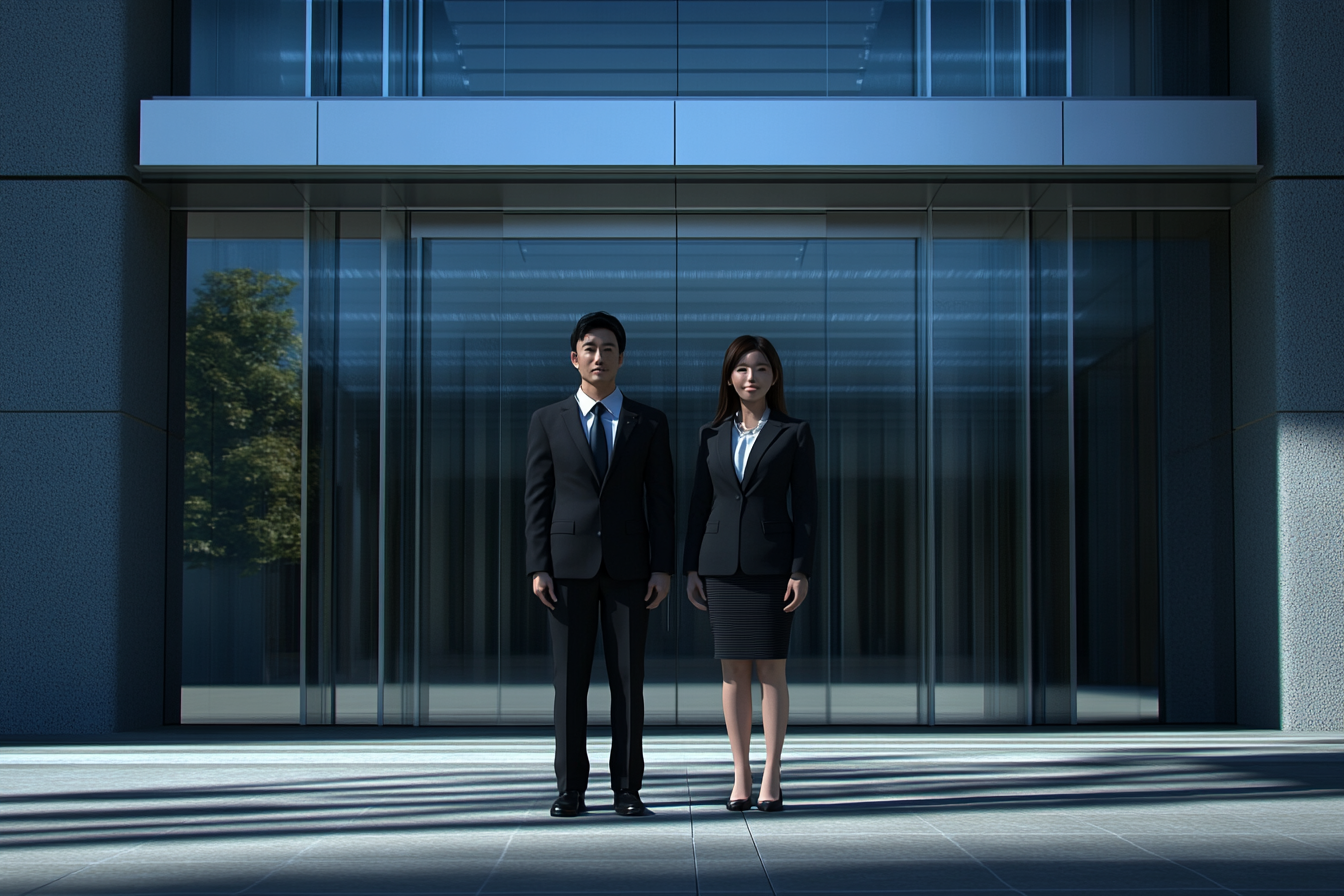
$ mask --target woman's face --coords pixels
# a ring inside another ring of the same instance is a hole
[[[774,370],[764,354],[757,349],[743,355],[738,361],[731,374],[730,382],[742,402],[753,402],[764,399],[774,381]]]

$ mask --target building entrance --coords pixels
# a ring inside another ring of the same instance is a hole
[[[292,314],[295,350],[277,363],[301,388],[301,425],[289,431],[294,497],[283,514],[274,483],[250,525],[293,523],[292,547],[246,558],[191,551],[193,515],[218,492],[193,491],[192,464],[225,465],[219,449],[189,445],[183,720],[353,724],[549,724],[552,708],[545,612],[528,588],[522,548],[523,459],[529,415],[577,387],[566,343],[575,318],[597,308],[619,315],[630,334],[620,388],[666,411],[673,431],[680,515],[687,505],[698,428],[712,417],[723,350],[740,333],[766,334],[782,352],[790,413],[813,424],[821,504],[816,574],[791,642],[792,719],[799,724],[1024,724],[1157,719],[1154,297],[1133,257],[1137,234],[1102,216],[1085,224],[1112,228],[1085,245],[1070,237],[1083,215],[1002,210],[774,216],[518,216],[387,212],[321,212],[291,216],[289,236],[251,242],[227,236],[227,215],[196,214],[189,278],[275,265],[276,245],[307,260],[274,310]],[[707,616],[688,604],[680,575],[651,622],[646,700],[650,725],[722,722]],[[188,399],[215,438],[227,426],[217,387],[198,380]],[[590,711],[597,725],[607,716],[602,661],[596,663]]]

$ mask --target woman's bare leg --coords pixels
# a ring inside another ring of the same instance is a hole
[[[789,697],[784,659],[756,660],[756,671],[762,686],[762,715],[767,754],[759,798],[763,800],[776,800],[780,798],[780,775],[782,748],[788,724],[789,706]]]
[[[725,719],[734,765],[734,783],[730,799],[750,799],[752,787],[752,775],[750,761],[750,744],[752,717],[751,679],[752,660],[721,659],[723,681],[722,700]]]

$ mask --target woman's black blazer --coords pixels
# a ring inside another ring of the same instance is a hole
[[[807,422],[772,412],[751,449],[741,484],[736,477],[732,454],[733,418],[701,428],[684,552],[684,569],[705,575],[730,576],[740,570],[747,575],[798,574],[812,575],[817,514],[817,493],[814,446]]]

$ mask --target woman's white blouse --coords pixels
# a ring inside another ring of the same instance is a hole
[[[732,448],[735,471],[740,483],[743,478],[745,469],[751,449],[762,427],[769,418],[770,412],[768,407],[755,428],[745,431],[741,427],[741,411],[736,414],[733,421],[732,440]]]

